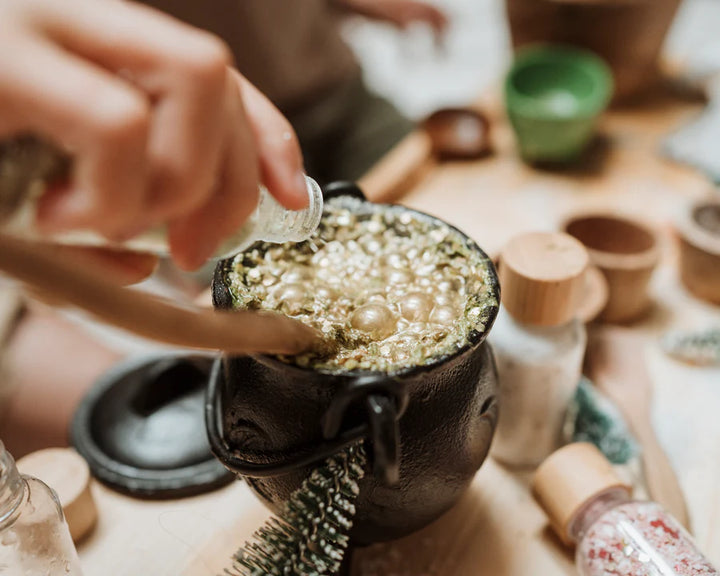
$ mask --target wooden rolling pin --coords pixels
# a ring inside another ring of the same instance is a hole
[[[252,311],[221,311],[176,305],[155,296],[115,285],[81,261],[70,258],[58,259],[54,250],[47,245],[19,240],[10,236],[0,235],[0,270],[30,286],[50,294],[53,300],[86,310],[104,322],[127,330],[140,336],[181,347],[227,351],[236,354],[259,353],[274,353],[295,354],[311,347],[319,338],[318,333],[303,323],[278,314]]]

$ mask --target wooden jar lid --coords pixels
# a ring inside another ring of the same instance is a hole
[[[622,489],[630,493],[632,488],[618,477],[611,464],[594,445],[587,443],[572,443],[558,450],[549,456],[538,468],[533,477],[532,488],[535,498],[547,514],[553,528],[564,543],[568,545],[574,544],[570,534],[571,525],[577,514],[592,498],[613,489]]]
[[[73,541],[78,542],[94,527],[97,517],[97,511],[90,488],[91,478],[89,468],[86,462],[77,452],[69,448],[50,448],[31,453],[17,461],[18,470],[22,473],[40,479],[52,488],[56,493],[61,504]]]
[[[720,304],[720,199],[705,199],[688,204],[686,208],[679,216],[674,225],[680,241],[680,276],[684,285],[696,296],[713,303]]]
[[[506,245],[500,256],[499,274],[503,305],[516,320],[523,323],[541,326],[561,325],[576,317],[585,287],[585,273],[589,263],[588,253],[579,241],[566,234],[539,232],[521,235],[514,238]]]

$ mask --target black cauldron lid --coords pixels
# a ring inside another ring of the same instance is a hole
[[[71,429],[71,443],[88,462],[93,473],[98,479],[121,492],[145,498],[177,498],[203,493],[227,484],[235,478],[211,453],[205,430],[204,411],[204,393],[213,361],[211,356],[165,353],[121,362],[101,377],[90,390],[75,413]]]

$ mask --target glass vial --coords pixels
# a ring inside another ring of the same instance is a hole
[[[633,500],[630,496],[630,487],[623,484],[603,455],[591,444],[572,444],[557,451],[538,468],[534,481],[535,495],[549,516],[553,526],[565,544],[576,546],[576,565],[581,576],[604,576],[608,574],[619,576],[707,576],[720,574],[698,548],[691,536],[676,519],[655,502]]]
[[[67,245],[105,247],[148,253],[164,256],[170,253],[166,229],[162,227],[152,228],[125,242],[115,243],[92,231],[75,231],[49,236],[41,236],[35,229],[34,224],[36,199],[42,194],[47,183],[68,178],[71,162],[64,154],[48,143],[33,137],[20,137],[0,144],[0,228],[6,233],[23,238],[50,241]],[[258,207],[233,235],[225,240],[216,252],[215,258],[232,256],[259,240],[277,243],[290,241],[299,242],[308,239],[318,226],[322,215],[323,205],[322,191],[314,180],[305,176],[309,207],[299,211],[288,210],[278,203],[265,187],[260,186]]]
[[[503,304],[490,336],[497,364],[500,389],[499,399],[500,413],[491,453],[499,461],[512,467],[535,467],[560,446],[567,408],[578,386],[586,343],[585,326],[574,316],[584,287],[584,274],[589,260],[586,250],[578,241],[564,234],[548,233],[533,233],[516,237],[506,246],[501,255],[499,271]]]
[[[0,441],[0,573],[4,576],[82,576],[79,561],[61,506],[53,490],[40,480],[19,473],[12,458]]]
[[[491,333],[491,342],[495,354],[500,382],[500,416],[492,448],[493,457],[505,464],[517,467],[534,467],[561,445],[563,427],[568,405],[574,396],[580,380],[583,357],[586,345],[586,332],[583,324],[576,319],[559,326],[539,327],[523,324],[515,320],[503,306]]]

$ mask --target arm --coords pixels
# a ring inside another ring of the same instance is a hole
[[[38,303],[30,303],[12,328],[0,358],[0,437],[16,458],[40,448],[67,445],[69,425],[77,405],[95,380],[121,357],[119,353],[100,343],[78,326]],[[5,303],[13,296],[6,290],[0,296]]]

